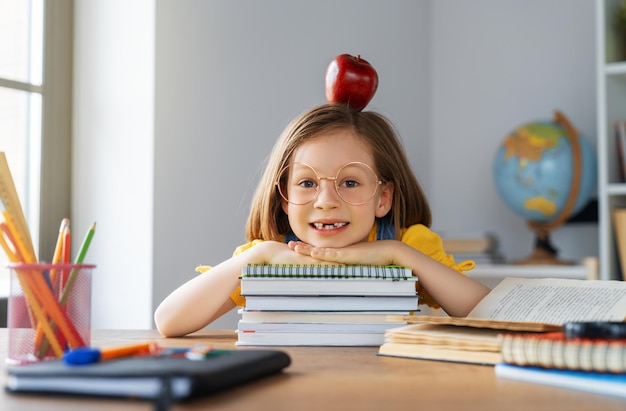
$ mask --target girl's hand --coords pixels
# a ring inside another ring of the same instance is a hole
[[[325,261],[317,258],[308,253],[301,253],[296,251],[291,247],[284,243],[273,241],[265,241],[248,250],[256,255],[254,256],[252,263],[259,264],[296,264],[302,265],[309,264],[319,264]]]
[[[448,315],[461,317],[466,316],[477,303],[489,292],[488,288],[477,281],[456,271],[425,254],[400,241],[392,240],[380,240],[371,242],[363,242],[340,248],[332,248],[316,247],[309,244],[298,242],[289,242],[288,247],[297,253],[322,261],[339,264],[388,265],[398,265],[412,268],[413,274],[418,277],[420,286],[444,309]]]
[[[316,260],[323,261],[328,263],[347,264],[380,265],[388,265],[397,264],[396,257],[398,248],[408,247],[403,242],[392,240],[381,240],[373,242],[363,242],[340,248],[318,247],[302,242],[298,242],[292,241],[288,243],[289,248],[299,254],[312,257]]]

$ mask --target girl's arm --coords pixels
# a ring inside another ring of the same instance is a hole
[[[473,279],[458,272],[400,241],[392,240],[379,240],[381,241],[359,243],[343,248],[316,248],[304,243],[290,243],[289,247],[299,253],[324,261],[347,264],[386,265],[397,265],[411,267],[414,275],[418,277],[420,284],[441,307],[451,316],[465,317],[483,297],[487,295],[490,289]]]
[[[309,256],[298,254],[289,249],[286,244],[273,241],[264,241],[239,254],[232,257],[213,267],[205,273],[198,275],[175,290],[161,302],[155,311],[154,320],[157,328],[164,337],[182,336],[199,330],[235,307],[230,296],[240,283],[241,270],[246,264],[277,263],[296,263],[300,264],[315,263],[314,259]]]

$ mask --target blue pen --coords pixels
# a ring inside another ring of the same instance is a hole
[[[155,353],[157,348],[156,344],[153,342],[143,342],[134,344],[117,347],[106,348],[80,347],[66,352],[63,357],[64,362],[69,365],[82,365],[95,363],[100,361],[104,361],[119,358],[138,355],[147,355]]]
[[[80,347],[66,352],[63,357],[63,361],[69,365],[86,365],[108,360],[116,359],[125,357],[142,355],[165,356],[174,356],[183,355],[189,351],[189,348],[160,348],[155,342],[145,342],[141,343],[118,347],[104,348],[100,349],[92,347]]]

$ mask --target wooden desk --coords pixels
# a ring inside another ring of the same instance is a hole
[[[289,353],[293,362],[283,373],[250,383],[212,396],[173,406],[171,410],[255,410],[259,411],[304,410],[328,411],[333,410],[473,410],[579,410],[623,411],[626,407],[626,401],[622,399],[508,380],[498,379],[492,367],[376,356],[377,347],[344,348],[320,347],[276,347]],[[0,410],[7,411],[50,410],[77,411],[120,410],[152,410],[152,404],[145,402],[134,401],[14,395],[1,391],[0,396]],[[125,331],[93,331],[92,342],[95,346],[118,345],[154,339],[167,346],[187,346],[199,343],[209,344],[219,348],[233,348],[236,339],[233,331],[203,331],[183,339],[163,339],[153,330]],[[7,329],[0,329],[0,353],[5,359],[7,344]],[[0,383],[5,386],[6,373],[3,360]]]

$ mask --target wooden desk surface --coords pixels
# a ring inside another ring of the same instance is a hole
[[[601,410],[605,411],[626,409],[626,400],[587,393],[501,379],[495,376],[493,367],[377,356],[377,347],[275,347],[289,353],[293,362],[283,373],[243,385],[209,397],[174,405],[171,410],[204,410],[208,409],[272,411],[289,410],[378,410],[517,410]],[[4,390],[0,394],[0,410],[7,411],[49,410],[78,411],[121,410],[152,410],[152,405],[148,402],[7,394]],[[95,330],[92,336],[92,345],[97,346],[118,345],[154,339],[167,346],[188,346],[198,343],[208,344],[220,348],[234,348],[236,337],[233,331],[203,331],[185,338],[162,339],[155,330]],[[0,329],[0,355],[6,359],[7,329]],[[6,375],[2,360],[0,383],[4,388]]]

